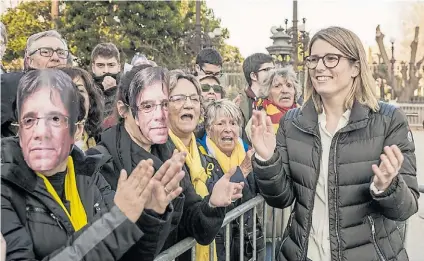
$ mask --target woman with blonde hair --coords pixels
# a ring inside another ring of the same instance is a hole
[[[352,31],[338,27],[329,27],[316,33],[312,39],[305,65],[308,69],[304,106],[287,112],[281,122],[276,136],[270,119],[255,110],[252,125],[252,144],[256,151],[253,162],[253,166],[261,193],[269,205],[283,209],[295,202],[282,243],[278,249],[277,260],[349,261],[358,260],[367,261],[408,260],[401,232],[395,221],[404,221],[417,212],[419,195],[416,174],[415,146],[406,118],[400,110],[388,104],[378,102],[374,92],[376,88],[366,61],[366,56],[362,43]]]

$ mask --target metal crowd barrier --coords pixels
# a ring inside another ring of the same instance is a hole
[[[253,209],[253,217],[257,217],[256,216],[258,212],[257,209],[258,205],[260,205],[265,202],[262,196],[259,195],[254,198],[237,207],[229,212],[227,214],[223,222],[223,228],[224,226],[226,231],[225,236],[226,256],[226,260],[230,260],[230,223],[238,218],[239,218],[240,230],[240,253],[245,253],[244,252],[244,213],[248,212],[249,210]],[[196,241],[192,238],[186,238],[163,252],[158,256],[156,257],[155,261],[171,261],[191,249],[191,260],[195,261],[195,247]],[[256,260],[256,227],[257,225],[256,218],[253,218],[253,256],[251,260],[254,261]],[[244,261],[244,255],[240,254],[240,261]],[[210,252],[213,252],[213,243],[209,246],[210,248]],[[265,239],[266,232],[265,225],[263,231]],[[266,249],[264,249],[263,254],[265,260]],[[214,261],[213,259],[213,255],[210,255],[210,261]],[[266,211],[264,211],[264,215],[266,215]]]
[[[267,214],[269,206],[266,205],[262,196],[259,195],[248,201],[229,212],[227,214],[223,222],[223,226],[226,230],[225,241],[226,260],[230,260],[230,223],[238,218],[239,218],[240,230],[240,253],[245,253],[244,252],[244,214],[253,208],[253,253],[252,257],[249,261],[256,261],[256,225],[257,227],[256,216],[258,213],[258,206],[263,205],[263,217],[262,221],[264,239],[266,245],[267,239],[266,232]],[[195,249],[196,241],[192,238],[186,238],[163,252],[155,258],[155,261],[172,261],[187,251],[191,249],[191,260],[195,261]],[[278,238],[276,235],[276,225],[277,223],[276,212],[282,210],[272,208],[272,245],[271,260],[275,260],[275,249]],[[281,227],[282,233],[284,230],[288,219],[288,215],[290,212],[290,208],[286,208],[283,212],[282,219],[278,221],[283,223]],[[419,192],[424,194],[424,184],[419,185]],[[263,249],[263,259],[266,260],[267,248]],[[244,261],[244,255],[240,254],[240,261]],[[405,225],[405,238],[407,233],[407,222]],[[210,255],[210,261],[218,261],[213,259],[213,255]],[[210,252],[213,252],[213,243],[210,246]]]

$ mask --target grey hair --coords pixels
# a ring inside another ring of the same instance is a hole
[[[55,30],[47,30],[49,31],[45,31],[34,34],[29,37],[28,37],[25,50],[25,57],[27,57],[29,52],[30,47],[38,40],[42,38],[49,37],[53,37],[58,39],[63,42],[64,46],[65,51],[66,50],[68,49],[66,41],[63,38],[60,33],[59,33]]]
[[[195,86],[197,94],[201,96],[202,94],[201,87],[199,82],[196,77],[191,74],[185,73],[184,71],[177,69],[178,70],[173,70],[169,72],[167,76],[169,84],[169,89],[170,93],[171,93],[178,83],[178,80],[183,79],[185,79],[192,83]]]
[[[138,114],[138,104],[137,104],[140,93],[148,86],[150,86],[156,83],[162,83],[162,90],[168,91],[168,81],[166,78],[167,69],[162,67],[149,67],[140,71],[135,75],[130,84],[129,89],[129,104],[133,112],[135,118]]]
[[[265,88],[264,88],[260,90],[260,96],[266,99],[269,95],[270,90],[272,87],[277,77],[279,76],[283,78],[288,82],[290,82],[293,86],[295,90],[295,100],[296,102],[299,98],[302,92],[301,87],[298,80],[295,72],[291,66],[286,67],[274,69],[270,71],[268,77],[265,82]]]
[[[63,72],[57,69],[41,69],[39,70],[31,70],[24,74],[24,76],[19,81],[17,93],[17,110],[18,118],[20,120],[22,107],[26,100],[37,91],[42,88],[50,88],[50,99],[53,99],[53,92],[56,91],[59,95],[62,102],[69,114],[69,124],[70,134],[74,135],[76,128],[76,122],[77,124],[80,108],[81,96],[79,93],[78,89],[73,82],[70,76]]]
[[[230,100],[226,99],[222,99],[220,100],[213,101],[206,107],[205,116],[205,128],[206,130],[210,130],[210,129],[213,124],[213,123],[217,121],[218,116],[223,115],[232,119],[236,121],[239,127],[242,127],[243,121],[243,117],[240,109],[235,103]]]
[[[7,31],[5,26],[1,21],[0,23],[0,27],[1,37],[3,38],[5,46],[6,44],[7,46],[8,38]]]

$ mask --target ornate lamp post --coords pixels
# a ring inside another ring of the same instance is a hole
[[[391,52],[392,56],[390,61],[391,65],[391,76],[390,80],[392,84],[391,83],[392,87],[391,94],[391,99],[394,99],[394,91],[393,84],[395,80],[394,73],[394,65],[396,61],[394,57],[394,48],[395,38],[392,37],[390,40],[391,44]]]
[[[290,43],[291,38],[280,25],[280,27],[273,26],[271,29],[272,36],[270,37],[273,41],[273,45],[266,47],[266,48],[270,55],[274,55],[282,58],[282,62],[280,63],[285,66],[288,62],[289,57],[290,58],[293,53],[293,48],[291,44]]]

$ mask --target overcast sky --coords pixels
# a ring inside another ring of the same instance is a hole
[[[306,28],[312,34],[318,30],[333,25],[345,27],[351,30],[357,34],[363,42],[366,47],[375,45],[375,27],[380,24],[383,32],[386,36],[385,41],[388,43],[391,36],[399,39],[402,22],[400,19],[400,8],[413,2],[424,2],[423,0],[398,1],[380,0],[298,0],[298,20],[304,17],[307,19],[306,24]],[[230,33],[230,37],[226,43],[239,47],[241,54],[245,57],[255,52],[266,52],[266,47],[272,44],[270,28],[274,26],[284,25],[284,19],[289,18],[289,25],[292,25],[292,6],[293,8],[292,0],[208,0],[207,5],[214,10],[215,16],[220,18],[223,26],[229,29]]]

